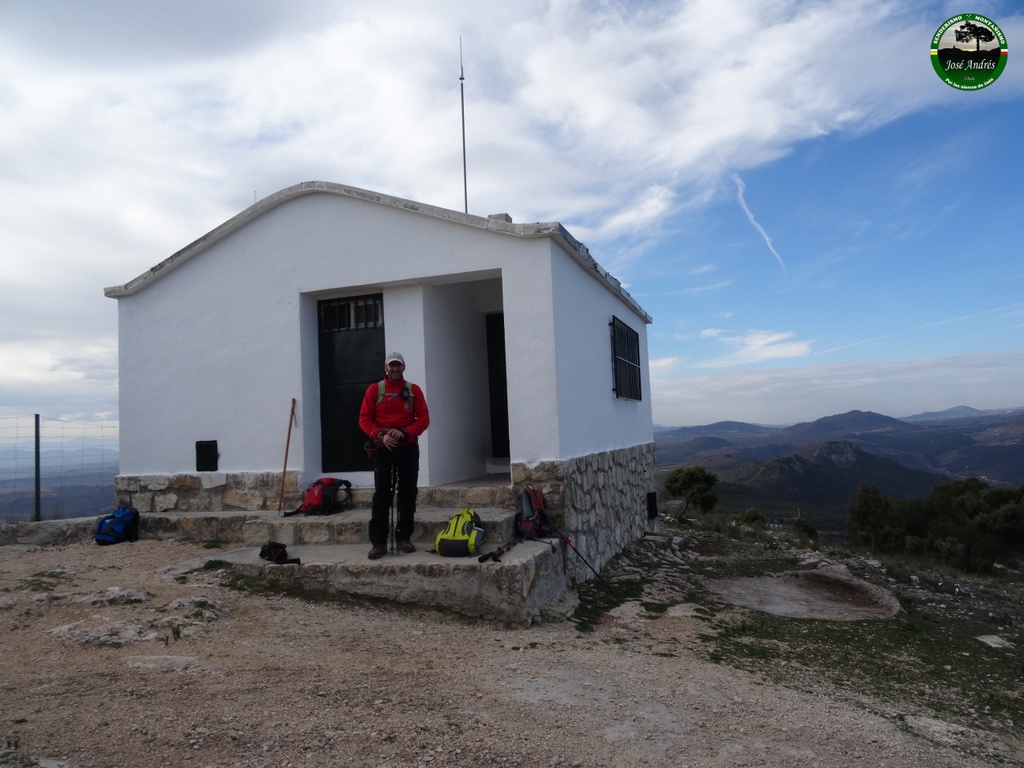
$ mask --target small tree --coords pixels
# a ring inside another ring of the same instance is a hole
[[[719,500],[714,488],[718,481],[717,477],[700,466],[692,466],[673,470],[666,478],[665,487],[674,496],[684,498],[684,505],[678,516],[679,520],[685,517],[691,506],[704,513],[711,512],[717,505]]]
[[[812,542],[816,543],[819,538],[818,532],[814,526],[805,520],[801,519],[797,519],[793,524],[793,532],[801,541]]]
[[[849,509],[846,527],[847,542],[854,545],[869,545],[873,554],[892,513],[893,507],[891,500],[881,494],[876,485],[866,483],[861,485]]]
[[[986,27],[967,21],[955,30],[955,37],[957,42],[965,42],[969,43],[972,39],[976,41],[976,51],[980,51],[980,43],[983,42],[989,43],[995,39],[994,33]]]
[[[767,528],[767,521],[761,513],[756,507],[751,506],[741,515],[739,519],[742,524],[757,528]]]

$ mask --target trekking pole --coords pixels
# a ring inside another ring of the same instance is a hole
[[[561,539],[566,544],[570,547],[577,556],[594,574],[597,578],[613,597],[619,599],[617,595],[610,585],[602,578],[600,574],[586,559],[572,543],[567,536],[548,519],[547,523],[551,528]]]
[[[398,549],[396,540],[395,507],[395,500],[398,478],[398,474],[395,451],[391,451],[390,480],[390,504],[389,515],[390,519],[389,523],[390,529],[390,552],[397,553]]]
[[[296,398],[291,398],[291,410],[289,418],[283,469],[281,480],[279,498],[279,513],[283,515],[284,511],[283,503],[284,499],[286,476],[292,426],[295,419]]]
[[[504,544],[499,546],[496,550],[479,556],[478,561],[479,563],[483,563],[492,558],[496,562],[500,562],[500,557],[518,543],[519,543],[523,540],[518,537],[510,540]]]

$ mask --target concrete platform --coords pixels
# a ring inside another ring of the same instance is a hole
[[[519,626],[538,620],[565,619],[579,603],[563,564],[562,544],[556,540],[517,543],[499,561],[478,562],[478,557],[448,558],[433,553],[434,538],[454,512],[451,508],[419,508],[413,542],[419,551],[409,554],[391,553],[375,561],[367,559],[369,509],[357,508],[330,515],[281,517],[275,512],[246,512],[242,511],[149,513],[141,515],[140,538],[221,542],[222,549],[211,549],[208,557],[171,566],[179,572],[200,568],[208,561],[223,561],[240,574],[253,578],[296,583],[312,590],[336,591],[397,602],[444,608],[469,617],[479,617]],[[0,525],[0,545],[24,544],[57,545],[92,538],[98,517]],[[485,527],[484,553],[493,551],[513,537],[514,513],[503,508],[477,508]],[[300,559],[300,564],[276,565],[259,557],[260,548],[270,540],[286,544],[289,557]]]
[[[411,554],[391,553],[373,562],[366,557],[367,546],[363,544],[333,544],[288,546],[288,557],[300,559],[300,564],[279,565],[260,559],[258,547],[249,547],[213,554],[209,558],[230,563],[233,570],[241,575],[271,581],[298,583],[310,590],[335,591],[393,601],[448,609],[465,616],[495,620],[514,625],[528,625],[538,619],[565,619],[578,603],[574,591],[570,590],[562,566],[561,550],[542,541],[521,542],[501,556],[500,562],[479,562],[478,557],[446,558],[424,549]],[[494,551],[498,545],[488,545],[483,551]]]

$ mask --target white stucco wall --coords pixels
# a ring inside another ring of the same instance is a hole
[[[645,325],[626,305],[547,237],[523,238],[354,197],[313,192],[259,213],[225,237],[119,295],[121,475],[193,473],[196,440],[218,440],[221,472],[282,471],[290,400],[296,397],[298,423],[292,433],[288,467],[319,475],[320,430],[316,305],[320,298],[376,292],[384,293],[386,347],[405,354],[409,378],[425,388],[433,423],[423,444],[423,483],[444,482],[470,470],[455,458],[466,445],[486,456],[489,440],[486,406],[478,395],[486,386],[482,313],[503,310],[505,319],[512,461],[533,462],[651,440]],[[631,405],[612,396],[607,322],[616,313],[640,333],[645,374],[643,403]],[[480,360],[466,353],[479,347]]]
[[[505,326],[509,412],[510,416],[510,452],[512,462],[528,462],[558,458],[559,415],[556,400],[556,370],[551,293],[552,289],[551,246],[549,242],[532,243],[529,258],[519,258],[506,265],[502,272],[504,290]]]
[[[121,474],[153,474],[195,471],[195,441],[218,440],[221,471],[280,469],[283,462],[290,397],[299,395],[300,373],[296,335],[299,297],[295,292],[267,290],[273,283],[273,265],[245,270],[244,254],[224,253],[204,261],[184,265],[141,292],[119,300],[119,403],[122,425]]]
[[[653,430],[647,343],[646,322],[570,261],[553,255],[553,330],[558,393],[560,458],[572,458],[595,452],[653,442]],[[616,397],[614,390],[610,323],[614,314],[639,335],[641,367],[641,400],[635,401]]]
[[[536,252],[503,269],[508,357],[510,361],[509,380],[509,409],[523,415],[511,428],[512,460],[527,462],[573,458],[595,452],[653,442],[647,348],[646,322],[571,259],[554,242],[548,241],[543,252]],[[613,391],[609,321],[615,314],[640,335],[644,400],[634,402],[616,398]]]

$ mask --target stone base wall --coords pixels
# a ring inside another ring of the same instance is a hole
[[[200,472],[195,474],[120,476],[115,477],[116,505],[135,507],[141,513],[160,513],[172,511],[193,512],[215,512],[231,510],[259,511],[268,510],[279,511],[281,473],[268,472],[234,473]],[[301,504],[302,493],[299,488],[300,476],[299,471],[290,471],[285,475],[284,509],[294,509]]]
[[[511,486],[493,487],[452,486],[420,489],[417,506],[457,509],[467,506],[515,509],[516,493],[528,482],[543,492],[547,511],[586,561],[597,570],[656,525],[647,521],[647,494],[654,490],[655,451],[654,442],[565,460],[511,464]],[[115,477],[116,504],[136,507],[142,514],[173,512],[279,511],[281,472],[244,472],[130,476]],[[301,504],[304,487],[300,489],[301,472],[292,469],[285,477],[284,510],[294,510]],[[573,583],[587,582],[595,577],[589,567],[570,549],[565,558]],[[352,488],[354,507],[369,507],[372,496],[372,488]]]
[[[586,560],[597,571],[630,544],[642,537],[649,527],[647,516],[647,494],[655,489],[655,446],[653,442],[627,448],[593,454],[564,461],[549,461],[531,465],[513,463],[511,469],[513,488],[529,483],[543,492],[546,506],[554,521]],[[575,583],[584,582],[594,578],[594,574],[570,548],[566,560]]]
[[[167,475],[117,476],[115,480],[116,504],[135,507],[141,513],[251,511],[279,511],[280,473],[266,472],[247,473],[206,473]],[[420,487],[417,500],[418,508],[432,507],[449,508],[453,513],[464,507],[492,507],[515,510],[515,499],[511,487],[493,486]],[[288,472],[285,480],[284,509],[290,511],[300,507],[305,487],[299,488],[301,473],[297,470]],[[351,507],[362,508],[372,505],[373,488],[352,488]]]

